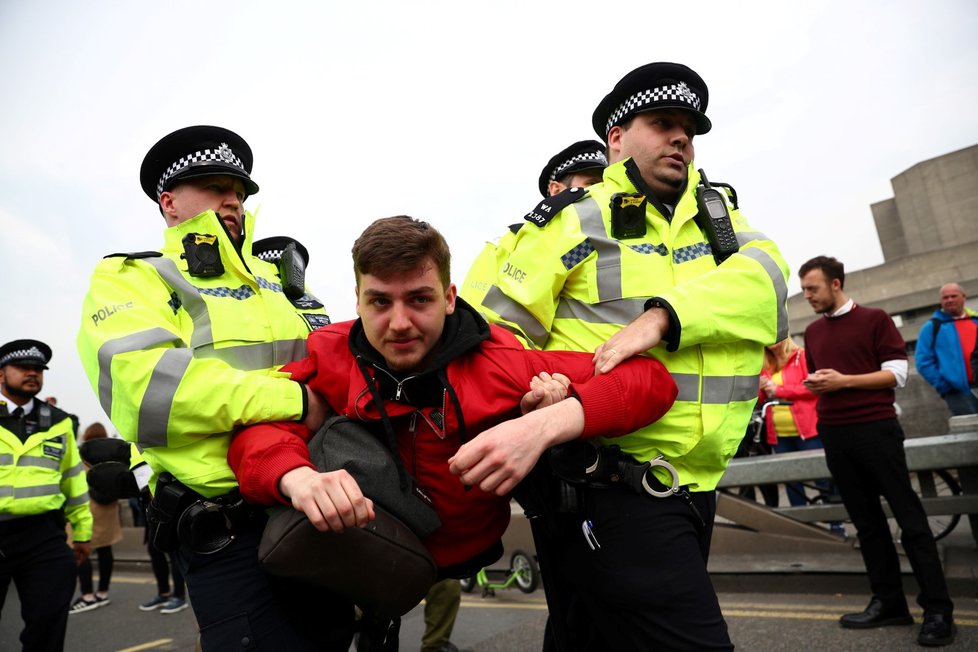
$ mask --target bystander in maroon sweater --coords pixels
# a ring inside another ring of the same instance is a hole
[[[805,334],[805,352],[809,370],[813,372],[819,369],[834,369],[843,374],[863,374],[879,371],[883,362],[907,359],[905,344],[890,316],[883,310],[856,305],[841,316],[819,318],[807,327]],[[896,418],[893,389],[865,390],[843,389],[819,395],[817,407],[818,421],[832,426]]]

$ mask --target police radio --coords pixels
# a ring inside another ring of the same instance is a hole
[[[697,189],[697,199],[698,211],[695,221],[706,236],[711,246],[715,260],[718,265],[731,255],[739,250],[739,245],[732,224],[725,199],[722,193],[711,186],[703,170],[700,168],[701,184]]]
[[[611,224],[613,237],[618,240],[640,238],[645,236],[647,231],[646,215],[647,197],[643,194],[616,193],[611,198]]]
[[[291,241],[283,250],[278,263],[283,292],[290,301],[294,302],[305,295],[305,262],[295,243]]]
[[[196,277],[210,277],[219,276],[224,273],[224,268],[220,253],[219,244],[215,235],[191,233],[185,236],[182,241],[185,253],[181,256],[187,261],[189,275]]]

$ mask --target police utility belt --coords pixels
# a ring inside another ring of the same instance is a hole
[[[680,486],[678,473],[674,467],[660,455],[649,461],[641,463],[621,451],[618,445],[598,446],[586,441],[577,441],[556,446],[550,450],[551,469],[559,478],[572,485],[604,489],[621,487],[656,498],[668,498],[674,496],[683,499],[700,522],[706,524],[694,503],[686,486]],[[671,478],[670,485],[663,484],[653,473],[653,468],[661,468],[668,472]]]
[[[167,471],[159,475],[155,495],[147,508],[148,542],[162,552],[172,552],[182,545],[197,554],[212,554],[224,549],[242,534],[262,525],[264,521],[264,514],[260,508],[247,504],[237,490],[221,496],[206,498],[185,486]]]

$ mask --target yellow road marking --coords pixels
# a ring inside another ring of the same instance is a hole
[[[172,643],[174,639],[160,639],[158,640],[145,643],[139,645],[118,650],[117,652],[133,652],[150,649]]]

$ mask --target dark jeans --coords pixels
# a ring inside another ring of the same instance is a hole
[[[182,546],[174,556],[181,567],[201,634],[201,646],[204,652],[235,650],[309,651],[318,650],[345,652],[349,649],[353,636],[354,609],[352,603],[338,599],[310,586],[277,580],[266,573],[259,562],[258,547],[261,536],[261,527],[254,527],[251,531],[240,534],[229,546],[213,554],[197,554]]]
[[[965,393],[955,390],[946,394],[942,397],[946,403],[952,416],[966,415],[978,413],[978,399],[970,392]]]
[[[70,602],[75,589],[76,571],[72,549],[66,545],[63,517],[55,511],[47,514],[25,517],[0,523],[0,597],[0,612],[2,612],[10,582],[14,582],[20,601],[25,626],[20,636],[23,649],[33,652],[59,652],[63,650]]]
[[[171,585],[170,578],[172,573],[172,595],[179,598],[184,599],[186,594],[185,582],[179,565],[176,561],[174,553],[164,553],[148,542],[147,547],[150,556],[152,569],[157,583],[157,590],[159,595],[171,595]]]
[[[901,542],[909,560],[920,589],[916,602],[928,613],[951,614],[953,610],[936,546],[923,508],[911,485],[903,445],[903,432],[898,422],[894,419],[873,422],[831,426],[819,422],[818,429],[825,449],[827,465],[836,483],[843,502],[856,529],[873,594],[889,608],[906,607],[898,554],[880,500],[881,495],[886,499],[902,531]]]
[[[583,492],[584,513],[568,520],[563,534],[552,541],[557,572],[570,589],[561,624],[569,634],[570,649],[591,652],[611,650],[733,650],[714,589],[706,568],[716,504],[715,492],[692,493],[693,501],[706,523],[704,527],[684,500],[675,496],[661,499],[620,488],[604,489],[585,488]],[[592,550],[587,544],[580,523],[589,519],[600,548]]]
[[[823,449],[822,441],[817,437],[805,439],[797,436],[779,438],[774,449],[776,453],[782,453],[815,450]],[[808,503],[803,484],[799,482],[790,482],[785,484],[787,497],[791,506],[803,506]],[[831,493],[831,485],[829,480],[825,479],[816,481],[816,485],[822,493]]]

